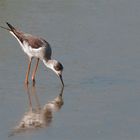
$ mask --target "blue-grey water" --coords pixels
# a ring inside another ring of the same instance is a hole
[[[54,58],[62,62],[64,66],[64,70],[63,74],[65,85],[63,96],[64,104],[60,110],[53,113],[53,117],[51,123],[45,128],[17,133],[11,136],[10,133],[19,123],[24,114],[29,110],[27,92],[23,85],[28,59],[21,49],[18,43],[7,31],[0,29],[0,139],[23,140],[27,139],[34,140],[42,139],[55,140],[131,140],[140,140],[140,0],[22,0],[0,0],[0,25],[5,26],[5,22],[7,21],[22,30],[29,33],[43,37],[51,44]],[[40,63],[36,78],[36,92],[42,106],[49,101],[54,99],[59,94],[61,85],[59,80],[53,72]],[[31,85],[31,77],[30,79],[30,87]]]

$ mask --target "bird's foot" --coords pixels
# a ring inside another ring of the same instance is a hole
[[[32,78],[32,85],[35,86],[35,82],[36,83],[34,78],[33,80]]]

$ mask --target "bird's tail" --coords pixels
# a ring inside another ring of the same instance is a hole
[[[6,30],[14,32],[16,30],[12,25],[7,22],[5,23],[7,24],[9,28],[1,26],[0,27],[1,28],[2,28]]]
[[[10,29],[11,31],[15,31],[16,30],[12,25],[7,22],[6,23]]]
[[[10,31],[12,30],[5,27],[1,26],[0,27],[1,28],[2,28],[6,30]]]

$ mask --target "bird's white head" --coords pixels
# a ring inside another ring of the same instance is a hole
[[[64,84],[62,74],[64,67],[63,66],[59,61],[55,60],[46,60],[48,61],[44,60],[43,59],[44,64],[49,68],[55,72],[60,79],[63,87],[64,87]]]

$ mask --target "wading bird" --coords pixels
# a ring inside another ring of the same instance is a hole
[[[42,60],[46,67],[47,67],[54,71],[60,79],[63,87],[64,85],[64,84],[62,76],[63,66],[60,62],[56,60],[52,60],[51,57],[52,51],[50,46],[48,42],[42,38],[34,36],[30,34],[25,33],[17,29],[7,22],[6,23],[9,28],[4,27],[0,26],[2,28],[7,30],[16,38],[20,45],[23,51],[28,55],[29,59],[28,68],[26,74],[25,80],[25,84],[28,84],[28,80],[31,64],[33,58],[37,58],[36,66],[35,67],[33,71],[32,76],[33,85],[35,85],[35,77],[39,62],[39,60]]]

